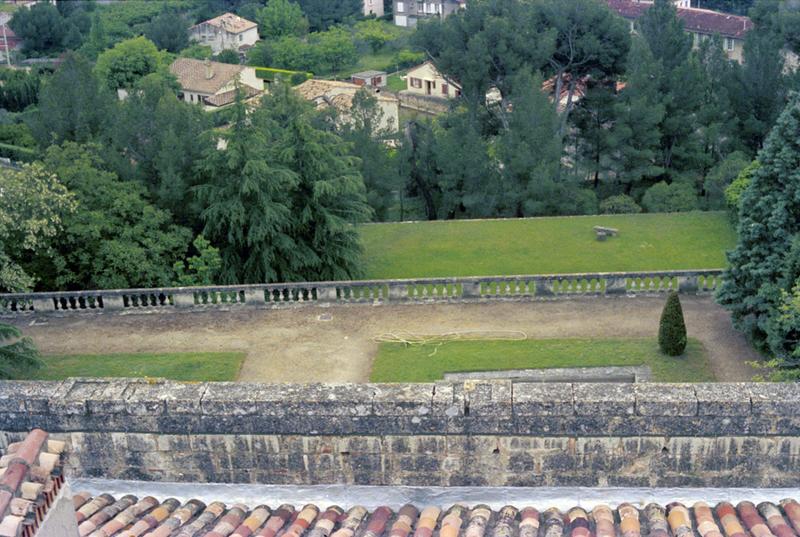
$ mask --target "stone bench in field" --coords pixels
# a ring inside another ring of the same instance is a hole
[[[604,241],[610,236],[614,236],[618,235],[619,229],[600,226],[594,226],[593,228],[597,236],[597,240]]]

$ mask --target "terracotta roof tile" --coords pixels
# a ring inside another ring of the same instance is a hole
[[[215,94],[226,85],[230,83],[244,70],[245,66],[199,60],[188,58],[178,58],[170,65],[170,72],[175,75],[184,90],[210,94]]]
[[[719,33],[722,37],[743,38],[753,27],[753,23],[748,17],[695,8],[678,8],[678,17],[683,21],[685,29],[689,31],[711,35]],[[641,2],[634,0],[607,0],[610,8],[625,18],[635,19],[641,16],[652,4],[648,2]]]
[[[640,508],[626,502],[614,508],[600,504],[589,510],[579,506],[565,512],[551,507],[541,512],[534,507],[506,506],[496,512],[486,505],[454,505],[444,511],[435,505],[419,509],[412,505],[401,506],[396,512],[388,506],[378,507],[370,513],[364,507],[354,506],[345,512],[337,505],[323,509],[310,503],[297,511],[292,505],[281,505],[273,511],[264,504],[251,509],[242,504],[228,505],[216,501],[206,506],[198,500],[191,500],[178,507],[177,499],[169,499],[160,504],[150,497],[137,502],[128,495],[115,501],[102,494],[104,506],[90,520],[99,519],[127,505],[113,520],[137,508],[139,512],[136,519],[120,520],[121,526],[108,526],[89,534],[85,533],[86,521],[81,524],[81,534],[100,537],[138,536],[157,537],[355,537],[520,537],[686,537],[797,537],[796,529],[800,526],[800,504],[790,498],[777,503],[763,502],[756,506],[750,502],[741,502],[735,507],[728,503],[719,503],[714,510],[702,501],[689,506],[676,501],[663,506],[653,503]],[[88,505],[86,494],[78,494],[76,504]]]
[[[203,98],[205,103],[212,106],[221,107],[233,103],[236,98],[236,89],[235,89]],[[261,91],[243,84],[242,89],[244,94],[244,98],[247,99],[263,93]]]
[[[48,440],[48,433],[36,428],[28,434],[23,441],[9,444],[5,453],[0,458],[0,537],[34,536],[47,511],[57,496],[63,482],[61,455],[64,448],[63,442]]]

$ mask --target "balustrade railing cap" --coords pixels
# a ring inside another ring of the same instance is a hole
[[[29,292],[30,293],[1,293],[0,299],[21,299],[118,296],[129,295],[175,295],[206,292],[222,292],[267,290],[287,288],[336,288],[405,285],[479,283],[524,280],[536,281],[549,280],[577,280],[627,278],[717,276],[722,274],[723,269],[688,269],[682,270],[619,272],[609,272],[508,275],[454,277],[437,277],[394,279],[299,282],[181,287],[135,288],[123,289]]]

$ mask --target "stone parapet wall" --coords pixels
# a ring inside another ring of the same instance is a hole
[[[0,294],[0,316],[13,317],[34,314],[57,314],[66,315],[103,312],[200,311],[246,308],[281,308],[315,304],[339,305],[345,304],[418,303],[490,301],[499,300],[547,300],[587,296],[656,295],[674,291],[687,294],[714,293],[721,280],[722,270],[667,271],[473,277],[350,281],[169,288],[100,290],[7,294]]]
[[[63,382],[0,382],[0,444],[33,427],[42,427],[69,442],[68,466],[74,475],[189,481],[451,485],[790,486],[800,481],[800,385],[757,383],[727,384],[544,384],[479,381],[428,384],[282,385],[235,383],[184,384],[160,381],[71,379]]]

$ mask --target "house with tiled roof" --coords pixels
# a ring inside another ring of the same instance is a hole
[[[407,72],[406,79],[406,89],[402,91],[412,94],[444,99],[451,99],[460,96],[461,92],[461,88],[460,84],[441,73],[431,61],[426,61],[424,63],[412,68]]]
[[[684,7],[677,6],[677,16],[683,22],[685,31],[692,35],[694,47],[697,48],[701,42],[715,35],[719,35],[722,39],[723,48],[729,59],[742,63],[744,59],[743,49],[745,36],[753,27],[753,23],[748,17],[735,15],[703,9]],[[651,6],[652,2],[641,0],[607,0],[610,8],[630,22],[632,32],[635,28],[635,22]]]
[[[178,58],[170,65],[170,71],[177,79],[181,87],[181,91],[179,97],[188,102],[202,105],[207,109],[213,109],[228,105],[234,102],[238,85],[248,99],[259,94],[264,90],[264,81],[257,77],[254,68],[242,65],[237,65],[187,58]]]
[[[218,54],[223,50],[234,50],[241,53],[253,46],[259,39],[257,24],[232,13],[225,13],[217,17],[201,22],[189,28],[189,38],[203,45],[210,46],[214,54]]]
[[[318,109],[333,107],[338,111],[342,120],[346,121],[352,108],[353,99],[358,91],[365,89],[364,86],[348,82],[327,80],[311,79],[295,87],[295,91],[305,99],[314,103]],[[382,131],[397,131],[399,127],[399,100],[389,93],[377,90],[366,89],[376,98],[378,106],[383,114],[378,128]]]

